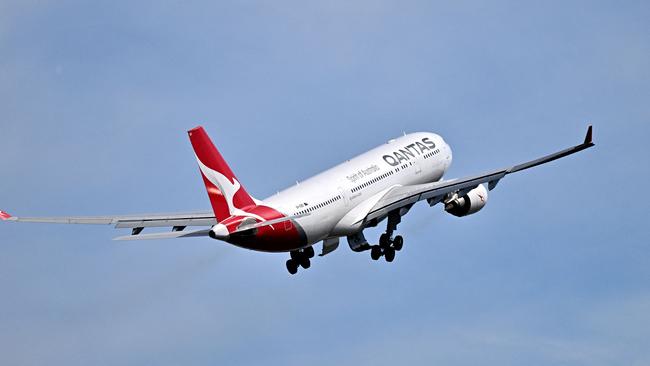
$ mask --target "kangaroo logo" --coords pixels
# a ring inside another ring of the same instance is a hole
[[[236,178],[233,177],[233,182],[222,174],[208,167],[197,157],[197,161],[201,171],[206,178],[217,188],[226,201],[226,202],[230,216],[237,216],[252,217],[260,220],[261,221],[266,221],[265,219],[257,215],[245,211],[236,207],[233,201],[235,196],[241,188],[241,185]]]

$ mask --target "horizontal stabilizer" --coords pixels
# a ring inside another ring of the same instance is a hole
[[[130,235],[117,237],[112,240],[119,241],[125,241],[148,240],[171,239],[179,238],[196,237],[204,237],[209,236],[209,230],[199,230],[190,232],[178,231],[158,233],[145,234],[135,235]]]

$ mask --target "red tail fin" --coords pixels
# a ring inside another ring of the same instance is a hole
[[[232,171],[210,139],[203,127],[199,126],[187,132],[194,150],[215,216],[219,223],[230,216],[238,214],[248,207],[255,205],[255,201],[246,191],[237,179]]]

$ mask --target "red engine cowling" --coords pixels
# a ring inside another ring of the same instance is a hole
[[[488,198],[488,192],[484,185],[480,185],[469,192],[465,196],[459,197],[457,195],[445,204],[445,211],[457,217],[464,217],[475,213],[481,210],[486,205]]]

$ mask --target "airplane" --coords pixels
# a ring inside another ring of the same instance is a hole
[[[250,250],[266,252],[289,252],[286,268],[291,275],[296,274],[300,267],[308,270],[315,255],[314,245],[323,242],[319,256],[324,256],[338,249],[341,237],[345,239],[353,252],[370,252],[371,259],[392,262],[405,243],[401,235],[394,235],[401,220],[417,202],[426,201],[430,207],[440,203],[446,212],[457,217],[472,215],[484,208],[488,200],[488,195],[505,176],[551,162],[594,146],[592,139],[593,129],[590,125],[583,143],[528,162],[458,179],[442,179],[452,162],[452,149],[439,134],[424,132],[406,134],[340,164],[261,201],[251,196],[240,182],[201,126],[189,130],[188,134],[212,208],[210,212],[116,216],[76,217],[14,217],[0,210],[0,219],[4,221],[44,223],[113,225],[119,229],[131,229],[131,235],[117,237],[113,240],[142,240],[195,237],[207,237]],[[364,229],[376,226],[386,220],[386,229],[376,244],[370,244],[364,235]],[[145,228],[168,228],[166,232],[142,233]]]

